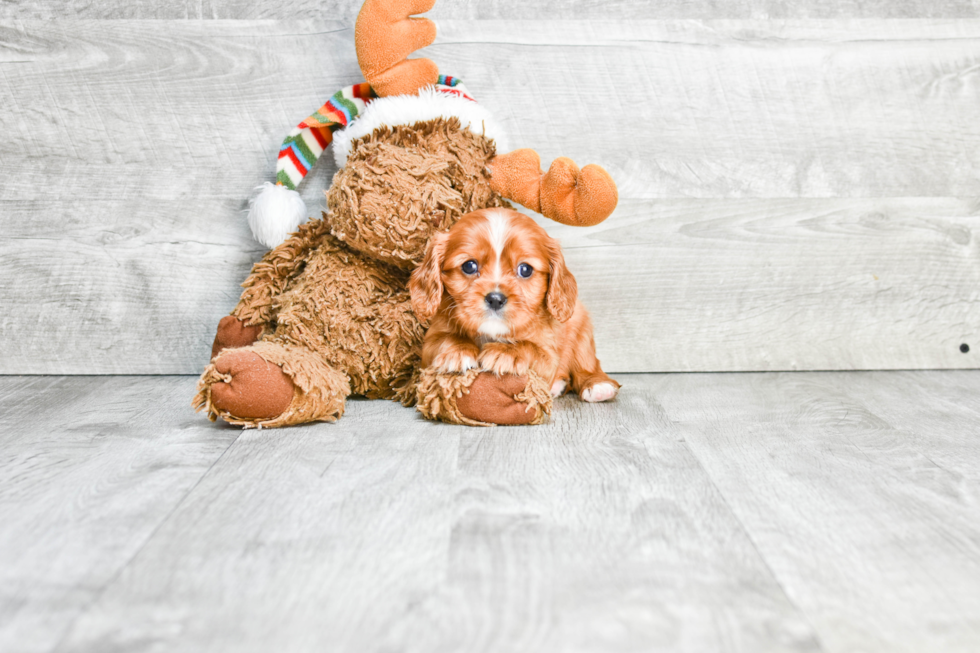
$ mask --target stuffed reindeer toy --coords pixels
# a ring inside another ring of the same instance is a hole
[[[462,373],[442,373],[421,367],[421,346],[427,325],[413,311],[408,285],[411,273],[422,262],[432,235],[449,230],[465,213],[516,203],[566,225],[594,226],[610,215],[617,203],[616,185],[602,168],[592,165],[579,169],[570,159],[558,158],[544,174],[535,151],[523,149],[500,154],[505,138],[492,117],[457,78],[441,75],[432,60],[405,58],[435,40],[435,24],[413,15],[430,10],[436,0],[366,0],[354,27],[357,57],[366,82],[339,91],[285,139],[278,158],[276,184],[267,184],[252,203],[248,220],[256,238],[272,248],[251,270],[236,308],[219,323],[210,361],[200,380],[193,406],[234,425],[265,428],[339,419],[350,394],[397,401],[416,406],[426,418],[471,425],[540,423],[551,410],[550,382],[533,373],[499,375],[473,368]],[[328,211],[311,220],[295,188],[330,144],[339,169],[326,193]]]

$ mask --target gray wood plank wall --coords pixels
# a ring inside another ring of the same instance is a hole
[[[980,313],[980,121],[980,2],[911,2],[601,3],[594,3],[446,3],[436,7],[441,36],[426,52],[446,73],[458,75],[507,127],[511,147],[534,147],[546,161],[561,155],[605,165],[620,185],[622,205],[606,223],[588,231],[545,225],[561,238],[595,320],[600,357],[613,372],[976,367]],[[196,373],[206,363],[215,322],[235,304],[241,281],[263,248],[251,240],[241,212],[252,187],[270,178],[278,145],[288,130],[342,86],[359,81],[351,27],[355,3],[305,3],[228,2],[4,2],[0,14],[0,373]],[[335,169],[323,161],[302,191],[315,208]]]
[[[453,0],[440,2],[428,15],[434,18],[472,19],[525,19],[535,20],[587,18],[638,19],[711,19],[724,18],[755,19],[813,18],[980,18],[980,3],[976,0],[800,0],[611,0],[539,0],[533,3],[522,0]],[[296,0],[273,2],[265,0],[56,0],[4,0],[0,5],[0,16],[8,18],[185,19],[290,19],[328,16],[353,22],[361,3],[344,0]]]

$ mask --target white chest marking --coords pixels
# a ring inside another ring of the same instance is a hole
[[[510,334],[510,329],[506,322],[498,318],[491,318],[484,321],[477,330],[480,337],[480,346],[489,342],[510,342],[506,337]]]

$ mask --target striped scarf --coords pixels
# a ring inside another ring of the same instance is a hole
[[[293,129],[284,141],[278,155],[276,171],[277,184],[294,190],[312,168],[330,143],[334,131],[345,127],[359,115],[370,102],[378,97],[368,83],[364,82],[343,89],[334,94],[323,106]],[[450,76],[440,75],[435,90],[473,100],[460,80]]]

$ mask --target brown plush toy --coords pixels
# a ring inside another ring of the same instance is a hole
[[[237,307],[219,323],[210,361],[200,380],[193,406],[229,423],[249,427],[269,427],[339,419],[350,394],[416,404],[424,417],[471,425],[540,423],[552,407],[548,382],[535,376],[498,376],[473,370],[463,374],[440,374],[420,369],[420,349],[425,327],[412,312],[408,288],[409,273],[421,262],[431,234],[451,227],[463,214],[512,200],[561,223],[588,226],[603,221],[617,205],[617,189],[608,174],[596,165],[579,169],[571,160],[559,158],[542,174],[537,154],[529,149],[496,155],[503,138],[489,113],[472,99],[458,79],[442,76],[428,59],[406,60],[408,54],[433,42],[436,28],[430,21],[410,16],[430,10],[435,0],[366,0],[354,32],[359,62],[367,82],[343,90],[289,134],[279,154],[276,185],[267,184],[252,205],[249,221],[256,238],[273,248],[254,266]],[[329,212],[305,223],[306,211],[294,188],[331,142],[339,168],[326,195]]]

